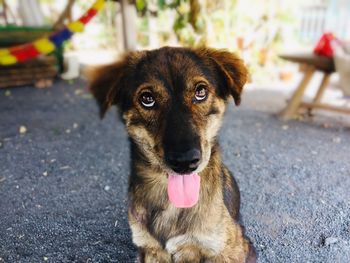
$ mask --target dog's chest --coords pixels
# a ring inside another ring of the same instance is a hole
[[[150,232],[162,243],[167,242],[165,241],[174,236],[193,231],[199,220],[198,216],[194,210],[195,209],[179,209],[174,207],[173,205],[169,204],[166,209],[160,210],[154,212],[150,212],[147,219]]]
[[[225,233],[223,227],[219,224],[215,223],[215,219],[208,215],[204,215],[200,209],[193,208],[191,209],[179,209],[169,204],[168,208],[148,218],[152,224],[148,224],[150,233],[160,242],[162,246],[166,248],[169,252],[178,250],[177,248],[187,243],[193,244],[211,250],[214,254],[221,250],[224,245]]]
[[[178,250],[178,248],[187,245],[193,245],[203,249],[214,255],[220,252],[224,246],[226,238],[225,229],[222,225],[215,222],[216,220],[209,215],[204,215],[198,211],[192,211],[185,209],[170,208],[170,210],[159,216],[155,222],[155,226],[157,227],[159,237],[163,247],[171,254]],[[211,223],[211,219],[215,221]]]

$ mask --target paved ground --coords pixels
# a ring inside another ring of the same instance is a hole
[[[122,124],[116,120],[114,112],[110,112],[104,121],[99,121],[95,105],[90,96],[83,89],[84,83],[80,81],[71,84],[59,82],[51,89],[42,90],[31,88],[12,89],[8,92],[0,89],[0,262],[133,262],[135,250],[131,242],[126,216],[126,196],[128,165],[128,146]],[[254,109],[248,103],[239,108],[229,107],[221,135],[222,146],[225,162],[237,177],[242,193],[242,216],[247,233],[257,248],[260,262],[350,262],[350,129],[343,126],[314,124],[303,122],[291,122],[286,125],[277,120],[273,115]],[[20,134],[20,125],[26,126],[26,133]]]

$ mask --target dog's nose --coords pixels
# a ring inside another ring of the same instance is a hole
[[[185,152],[171,152],[167,154],[167,161],[171,168],[177,173],[188,173],[193,171],[197,169],[199,165],[201,157],[201,153],[200,150],[196,149],[192,149]]]

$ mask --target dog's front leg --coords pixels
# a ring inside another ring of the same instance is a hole
[[[141,248],[140,247],[139,252],[138,262],[143,263],[170,263],[172,262],[170,254],[169,254],[165,251],[161,249],[153,248]]]
[[[129,224],[131,229],[133,242],[139,249],[139,255],[137,261],[141,263],[171,263],[171,255],[167,251],[163,249],[160,243],[150,234],[146,228],[142,218],[142,213],[137,214],[136,212],[129,208]]]
[[[177,263],[197,263],[201,262],[201,255],[200,251],[197,246],[187,245],[186,245],[179,247],[172,255],[172,262]]]
[[[233,228],[228,231],[229,238],[225,241],[226,245],[224,249],[217,255],[213,257],[209,257],[205,262],[218,263],[256,263],[256,254],[254,248],[251,244],[249,240],[244,237],[242,233],[242,228],[236,223]]]

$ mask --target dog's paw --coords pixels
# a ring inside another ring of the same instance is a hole
[[[137,259],[138,260],[137,263],[170,263],[172,262],[170,254],[162,250],[156,249],[142,249]]]
[[[173,254],[172,255],[172,262],[177,263],[198,263],[202,262],[201,259],[201,255],[199,250],[192,246],[188,247],[184,247],[178,250]]]

